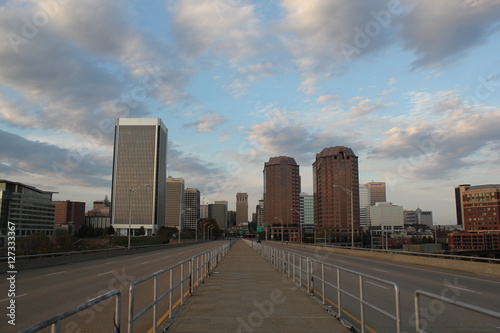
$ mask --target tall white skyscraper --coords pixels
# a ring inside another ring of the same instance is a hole
[[[166,171],[167,137],[168,130],[160,118],[119,118],[116,122],[115,131],[114,154],[113,162],[111,223],[118,235],[127,235],[130,221],[132,233],[134,236],[140,228],[144,227],[147,235],[156,234],[158,228],[165,224]]]

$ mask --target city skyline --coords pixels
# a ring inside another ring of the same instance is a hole
[[[296,0],[276,2],[191,0],[162,2],[82,1],[58,2],[6,0],[0,7],[0,70],[0,177],[55,192],[54,200],[84,201],[90,210],[93,201],[111,194],[113,135],[115,118],[162,118],[169,131],[167,176],[185,178],[187,187],[198,188],[206,201],[228,200],[230,209],[235,209],[234,192],[248,192],[249,207],[254,207],[262,197],[261,164],[273,156],[293,156],[301,167],[302,191],[313,194],[313,156],[327,146],[350,146],[359,157],[359,180],[362,184],[372,181],[386,182],[387,200],[409,209],[420,207],[434,212],[435,223],[456,224],[454,189],[458,184],[500,184],[499,134],[496,124],[500,123],[500,77],[498,56],[500,4],[496,1],[363,1],[317,0],[306,3]]]

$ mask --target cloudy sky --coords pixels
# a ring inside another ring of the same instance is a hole
[[[250,212],[262,195],[262,168],[271,156],[293,156],[301,166],[302,190],[312,194],[312,168],[315,155],[326,147],[341,145],[351,147],[359,158],[360,182],[386,181],[389,201],[407,209],[433,210],[435,223],[455,224],[453,188],[460,183],[480,184],[500,183],[500,2],[496,0],[365,0],[283,0],[279,1],[213,0],[124,1],[120,0],[5,0],[0,2],[0,178],[26,183],[45,190],[56,191],[55,199],[91,202],[110,194],[114,124],[117,117],[160,117],[169,129],[168,175],[185,178],[187,186],[199,188],[205,201],[227,200],[233,210],[236,191],[249,192]]]

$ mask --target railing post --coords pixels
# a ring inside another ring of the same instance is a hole
[[[420,333],[420,311],[419,296],[418,292],[415,292],[414,300],[415,308],[415,325],[416,333]]]
[[[133,333],[133,317],[134,317],[133,313],[134,293],[134,284],[131,284],[129,288],[129,304],[128,323],[128,333]]]
[[[157,303],[156,303],[158,296],[158,275],[155,275],[154,278],[154,287],[153,285],[154,292],[154,302],[155,302],[153,306],[153,333],[156,333],[157,314]]]
[[[60,331],[60,321],[59,319],[56,323],[52,324],[51,329],[51,333],[59,333]]]
[[[121,330],[121,293],[118,293],[116,296],[115,312],[116,314],[116,324],[115,322],[117,332],[120,332]]]
[[[170,277],[169,290],[171,291],[169,294],[169,318],[172,318],[172,312],[173,294],[172,290],[173,284],[173,269],[170,269]]]
[[[184,264],[181,264],[181,282],[180,289],[181,287],[181,305],[184,305]]]
[[[321,272],[322,290],[322,304],[324,305],[326,304],[325,299],[325,269],[323,261],[321,264]]]
[[[190,295],[193,295],[194,293],[194,257],[192,257],[189,263],[189,291]]]
[[[341,281],[340,274],[340,270],[337,266],[336,270],[337,276],[337,295],[338,313],[338,318],[341,318]]]
[[[364,333],[365,331],[365,327],[364,308],[364,296],[363,283],[363,279],[362,275],[359,275],[359,291],[360,303],[360,307],[361,327],[361,333]]]

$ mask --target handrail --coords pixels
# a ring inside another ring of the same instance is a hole
[[[209,250],[195,256],[190,259],[184,260],[172,266],[149,275],[131,283],[129,290],[128,327],[128,333],[133,333],[134,327],[134,322],[150,310],[153,309],[153,332],[157,332],[159,326],[157,318],[158,312],[157,307],[160,301],[168,297],[168,307],[169,309],[167,313],[169,318],[172,318],[172,314],[176,307],[184,305],[184,299],[187,294],[192,295],[201,282],[211,273],[223,257],[227,254],[233,243],[229,244],[225,244]],[[134,306],[135,290],[137,286],[154,278],[154,292],[153,300],[141,309],[134,315]],[[169,273],[169,284],[168,289],[160,295],[158,295],[158,282],[159,276]],[[173,294],[180,288],[180,293],[179,298],[174,306]],[[176,274],[180,274],[180,278],[174,282],[174,270]],[[187,292],[183,290],[187,284]]]
[[[420,297],[418,296],[422,295],[430,298],[435,299],[469,310],[476,312],[498,319],[500,319],[500,313],[498,312],[483,308],[477,306],[439,295],[424,291],[420,290],[416,290],[414,293],[415,311],[415,317],[416,333],[426,333],[428,332],[421,328],[421,324]]]
[[[287,276],[300,287],[303,288],[303,274],[306,278],[307,284],[307,292],[314,297],[317,293],[321,298],[321,303],[326,306],[325,287],[328,286],[336,290],[337,294],[337,312],[336,316],[341,320],[343,309],[341,299],[342,294],[347,296],[357,301],[359,305],[361,328],[361,332],[365,333],[365,305],[394,321],[397,333],[401,333],[401,321],[400,290],[396,283],[359,272],[310,258],[296,253],[261,244],[252,244],[253,249],[274,265],[277,269]],[[394,300],[394,314],[390,313],[383,309],[371,303],[364,298],[365,289],[364,282],[368,280],[375,281],[392,287]],[[349,273],[357,276],[359,296],[352,293],[342,287],[341,282],[341,272]],[[335,270],[336,283],[331,282],[325,278],[325,268],[329,268]],[[320,285],[322,290],[315,290],[315,284],[316,280]],[[316,274],[313,267],[316,266]]]
[[[113,318],[113,323],[115,327],[114,333],[120,333],[121,313],[121,292],[117,289],[111,291],[96,297],[70,310],[53,317],[21,331],[18,333],[30,333],[37,332],[52,325],[52,333],[60,333],[60,325],[62,320],[86,309],[114,296],[116,296],[115,312],[116,322]]]

